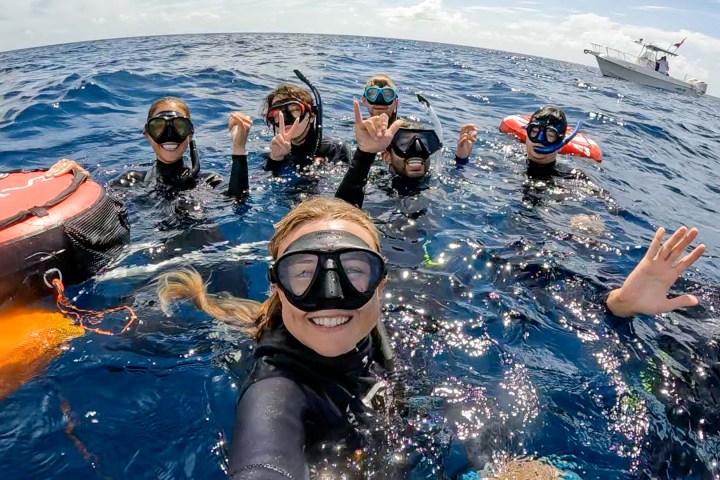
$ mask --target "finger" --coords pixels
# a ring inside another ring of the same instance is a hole
[[[353,106],[355,121],[356,125],[359,125],[363,124],[363,118],[361,113],[360,106],[359,102],[356,100],[353,101]]]
[[[377,133],[376,122],[372,120],[376,117],[372,117],[371,119],[366,120],[362,122],[363,127],[370,135],[375,136]]]
[[[696,305],[700,302],[697,297],[689,294],[685,294],[671,299],[667,299],[662,305],[661,308],[663,311],[659,313],[669,312],[680,308],[684,308],[691,307]]]
[[[468,133],[472,131],[476,130],[476,128],[474,124],[466,124],[461,127],[461,133]]]
[[[703,243],[697,247],[691,252],[676,263],[675,268],[678,269],[678,273],[679,273],[685,270],[695,263],[706,251],[706,247]]]
[[[669,255],[668,259],[673,262],[679,258],[683,253],[688,246],[694,241],[697,236],[699,232],[696,228],[692,228],[691,230],[687,232],[681,240],[671,251]]]
[[[661,248],[658,254],[658,258],[662,260],[667,260],[669,257],[672,250],[683,238],[687,232],[687,227],[681,226],[668,238]]]
[[[276,119],[279,115],[279,127],[278,125],[280,135],[284,135],[285,130],[285,126],[284,115],[280,114],[282,113],[277,113],[276,115]]]
[[[661,226],[656,232],[652,240],[644,258],[651,260],[654,260],[657,256],[659,252],[662,239],[665,233],[665,229]]]
[[[403,126],[404,122],[403,120],[396,120],[388,129],[388,131],[393,137],[397,131]]]
[[[286,138],[292,139],[293,138],[298,134],[300,129],[299,125],[301,120],[299,116],[298,118],[296,118],[288,133],[285,137]]]

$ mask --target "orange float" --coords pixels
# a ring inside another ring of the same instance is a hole
[[[43,280],[44,273],[54,268],[61,271],[67,284],[77,283],[90,277],[107,264],[129,239],[129,228],[125,212],[121,205],[106,194],[103,187],[78,171],[55,177],[46,177],[44,169],[38,171],[0,173],[0,283],[0,305],[9,300],[18,301],[45,295],[51,291]]]
[[[591,159],[599,163],[602,161],[602,152],[598,144],[593,140],[589,138],[582,133],[577,133],[575,137],[566,145],[561,148],[559,152],[560,154],[584,157]],[[531,117],[530,115],[511,115],[504,118],[500,125],[500,131],[504,133],[514,135],[520,142],[525,143],[527,138],[527,133],[526,129]],[[565,134],[568,135],[572,133],[572,128],[568,127]]]

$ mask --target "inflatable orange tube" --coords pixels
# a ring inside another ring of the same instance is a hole
[[[0,311],[0,400],[12,393],[25,383],[44,370],[51,361],[60,354],[62,345],[71,339],[80,336],[84,333],[84,329],[60,313],[52,312],[36,309],[15,308],[10,310]]]
[[[566,145],[559,151],[560,154],[584,157],[591,159],[599,163],[602,161],[602,151],[597,143],[580,132]],[[511,115],[504,118],[499,127],[501,132],[508,134],[514,135],[520,142],[525,143],[527,138],[526,128],[531,117],[530,115]],[[572,128],[568,127],[565,134],[571,134]]]

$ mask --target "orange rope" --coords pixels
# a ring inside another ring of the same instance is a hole
[[[86,330],[105,335],[114,335],[114,333],[97,327],[92,327],[85,324],[85,318],[92,326],[100,323],[105,315],[125,310],[129,313],[129,318],[122,330],[118,333],[125,333],[137,319],[137,317],[133,309],[128,306],[122,306],[100,311],[81,309],[73,305],[64,294],[64,286],[60,278],[56,278],[52,280],[52,285],[56,292],[56,303],[60,311],[64,314],[74,319],[80,326]]]

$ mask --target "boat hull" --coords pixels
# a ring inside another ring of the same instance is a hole
[[[608,58],[603,55],[595,55],[602,74],[605,76],[617,78],[652,87],[687,94],[700,94],[705,93],[695,88],[690,84],[681,80],[650,70],[642,66],[638,65],[616,58]]]

